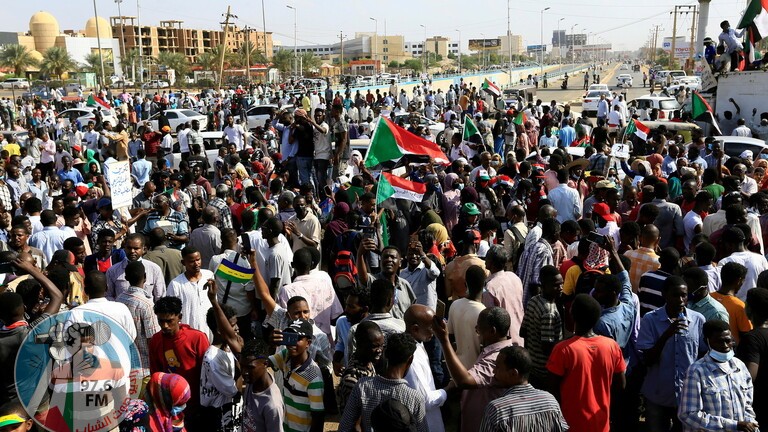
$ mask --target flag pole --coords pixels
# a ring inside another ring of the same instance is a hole
[[[379,119],[377,125],[373,132],[369,141],[368,151],[366,153],[366,157],[364,161],[364,162],[367,162],[368,158],[368,157],[371,153],[370,150],[371,144],[374,140],[378,132],[380,127],[382,126],[383,118],[380,114]],[[366,167],[368,167],[367,163],[366,163]]]

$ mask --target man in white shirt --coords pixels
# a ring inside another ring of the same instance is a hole
[[[88,316],[85,312],[95,312],[100,313],[110,318],[119,324],[126,332],[132,341],[136,339],[137,332],[133,317],[125,304],[118,302],[106,299],[107,282],[105,274],[95,270],[86,274],[84,281],[84,292],[89,297],[88,301],[72,310],[72,314],[70,319],[72,323],[83,322],[94,322],[96,320]]]
[[[768,262],[764,256],[747,250],[745,246],[746,237],[743,231],[736,226],[727,228],[723,233],[720,242],[726,256],[718,262],[718,267],[722,267],[729,262],[735,262],[747,267],[747,273],[743,283],[736,295],[744,302],[746,299],[747,291],[757,286],[757,281],[758,277],[763,271],[768,270]]]
[[[430,432],[444,432],[445,428],[442,418],[440,408],[447,399],[447,392],[443,389],[436,389],[429,358],[424,346],[425,342],[432,340],[434,336],[433,327],[434,311],[426,306],[417,304],[409,306],[404,315],[404,319],[407,333],[411,334],[417,342],[412,362],[405,377],[409,387],[413,388],[424,397],[426,410],[426,419]]]
[[[731,135],[733,136],[746,137],[752,137],[752,133],[750,129],[746,124],[745,120],[741,117],[737,122],[737,127],[733,131]]]
[[[185,123],[182,128],[178,133],[177,137],[179,144],[181,156],[182,160],[188,160],[190,155],[189,134],[191,129],[189,123]]]
[[[83,135],[84,140],[86,141],[86,145],[87,149],[92,150],[95,152],[98,152],[98,146],[100,138],[100,134],[94,130],[94,122],[90,121],[87,126],[87,131]]]
[[[567,220],[578,220],[582,214],[582,201],[577,190],[568,186],[567,183],[569,178],[568,173],[564,168],[556,172],[559,185],[549,191],[548,196],[551,204],[557,211],[557,219],[561,224]]]
[[[600,99],[597,104],[597,116],[598,120],[603,119],[601,120],[605,120],[609,112],[609,104],[604,94],[601,94]]]
[[[615,105],[607,117],[607,120],[609,128],[618,128],[623,127],[625,122],[624,118],[621,113],[621,109],[619,105]]]
[[[244,144],[244,140],[245,132],[242,126],[234,123],[234,117],[230,115],[226,117],[227,123],[223,130],[230,144],[235,144],[238,152],[243,150]]]
[[[206,320],[207,312],[212,306],[206,292],[208,283],[215,284],[213,272],[202,268],[202,259],[200,253],[196,248],[187,246],[182,251],[182,261],[185,271],[170,282],[167,288],[167,296],[179,297],[182,302],[182,323],[201,331],[208,336],[210,342],[214,339]]]
[[[171,134],[171,128],[168,126],[163,126],[161,129],[162,137],[160,146],[164,151],[166,155],[172,154],[173,144],[173,138]]]

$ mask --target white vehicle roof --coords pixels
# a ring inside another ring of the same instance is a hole
[[[605,90],[590,90],[585,97],[589,98],[600,97],[601,95],[605,95],[608,98],[612,96],[610,92],[611,91]]]
[[[743,143],[751,145],[758,146],[764,149],[768,147],[764,140],[749,137],[731,136],[714,136],[713,138],[727,145],[729,143]]]
[[[676,100],[675,98],[666,96],[656,96],[644,95],[646,96],[641,96],[634,99],[637,100],[652,100],[652,101],[656,100],[660,101],[665,100]]]
[[[616,78],[630,78],[633,76],[630,74],[621,74]]]
[[[608,90],[608,88],[609,88],[607,84],[591,84],[588,89],[590,90],[588,91],[597,90]]]

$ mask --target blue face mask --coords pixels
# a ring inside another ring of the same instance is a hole
[[[186,404],[179,406],[175,406],[171,408],[171,414],[172,416],[176,416],[183,412],[183,411],[186,407]]]
[[[721,363],[725,363],[730,361],[736,355],[733,349],[729,350],[726,354],[712,349],[710,349],[709,354],[710,357],[717,362]]]

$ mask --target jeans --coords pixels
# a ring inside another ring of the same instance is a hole
[[[314,165],[315,183],[317,190],[318,196],[324,197],[324,189],[327,184],[328,186],[328,180],[330,176],[330,171],[331,165],[329,160],[321,159],[314,159]]]
[[[289,175],[289,179],[286,185],[292,188],[299,186],[298,181],[298,176],[297,159],[295,156],[287,159],[284,163],[284,168],[288,171]]]
[[[428,342],[424,342],[424,348],[428,355],[430,363],[430,368],[432,372],[436,388],[442,388],[446,383],[444,370],[442,364],[442,359],[443,355],[441,346],[436,337],[431,338]]]
[[[305,157],[296,157],[297,164],[299,185],[312,184],[313,182],[313,177],[312,173],[313,169],[313,158]]]
[[[646,431],[651,432],[678,432],[682,430],[682,426],[677,416],[677,407],[668,407],[656,404],[646,399],[645,402],[645,421]]]

